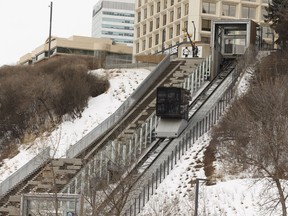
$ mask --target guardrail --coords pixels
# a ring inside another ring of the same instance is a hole
[[[123,211],[123,215],[128,216],[136,216],[142,209],[156,191],[160,184],[177,164],[181,157],[196,141],[214,125],[218,122],[219,118],[223,115],[225,109],[233,98],[233,87],[239,76],[239,72],[237,68],[230,72],[226,79],[221,82],[211,95],[207,98],[205,103],[207,107],[203,104],[197,113],[191,118],[187,127],[181,136],[171,142],[161,153],[162,156],[158,156],[144,173],[144,176],[139,181],[139,186],[136,182],[134,194],[129,197],[130,202]]]
[[[0,183],[0,199],[2,199],[5,195],[9,193],[11,189],[12,189],[27,178],[27,177],[33,173],[50,159],[50,147],[48,147],[41,152],[37,155],[31,160],[15,172],[10,176]]]
[[[141,98],[148,88],[152,85],[154,80],[162,74],[170,63],[170,56],[167,55],[160,63],[148,76],[138,87],[135,91],[115,112],[89,133],[81,139],[74,145],[69,148],[66,153],[66,158],[71,158],[75,157],[79,154],[91,144],[99,137],[113,126],[126,114],[129,109],[137,103],[137,100]],[[37,155],[18,170],[2,182],[0,184],[0,200],[7,194],[16,186],[24,180],[44,164],[50,159],[50,148],[48,147]]]
[[[143,96],[153,83],[155,79],[156,79],[163,73],[170,63],[170,57],[168,54],[154,69],[148,76],[137,88],[129,98],[110,116],[90,132],[67,150],[66,155],[67,158],[72,158],[77,156],[91,144],[97,140],[102,134],[106,132],[114,126],[122,117],[126,115],[127,111],[136,104],[139,99]]]

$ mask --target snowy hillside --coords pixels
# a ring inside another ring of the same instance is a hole
[[[94,128],[115,111],[131,94],[137,87],[150,73],[150,71],[146,69],[112,69],[108,70],[98,69],[100,70],[90,71],[97,76],[103,77],[103,76],[108,78],[110,83],[110,87],[107,92],[97,97],[90,99],[87,107],[82,114],[81,118],[73,120],[67,119],[55,130],[51,134],[47,134],[32,143],[26,143],[19,148],[20,153],[13,158],[4,160],[0,168],[0,182],[1,182],[10,175],[17,170],[44,148],[50,146],[56,153],[55,157],[62,157],[70,146],[74,144],[90,131]]]
[[[74,144],[116,110],[147,76],[151,71],[144,69],[119,69],[107,70],[99,69],[91,72],[98,76],[105,76],[109,77],[110,83],[110,87],[107,92],[95,98],[90,99],[87,107],[83,113],[81,118],[73,120],[67,118],[55,131],[33,142],[21,146],[19,154],[9,160],[5,160],[0,169],[0,183],[11,174],[18,169],[27,161],[33,157],[42,149],[46,146],[50,146],[57,150],[56,158],[64,155],[67,149]],[[205,148],[209,143],[210,139],[209,134],[205,134],[181,159],[177,165],[166,178],[157,190],[145,207],[141,215],[183,216],[194,215],[195,185],[190,183],[192,179],[200,178],[205,179],[204,168],[198,165],[202,163]],[[270,194],[263,194],[264,191],[262,181],[257,181],[247,178],[238,179],[225,176],[225,170],[222,170],[220,165],[216,164],[217,169],[216,185],[206,186],[204,181],[200,181],[199,194],[199,205],[198,215],[225,216],[260,216],[265,215],[265,209],[261,205],[265,201],[264,196],[273,196]],[[238,90],[238,95],[247,89],[247,82],[251,73],[245,73],[239,83]],[[276,213],[274,216],[281,215]]]

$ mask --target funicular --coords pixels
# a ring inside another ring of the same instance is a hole
[[[257,29],[260,28],[258,24],[251,20],[243,19],[239,20],[215,20],[212,22],[211,39],[212,54],[213,70],[212,68],[213,77],[217,75],[220,71],[220,67],[223,60],[228,59],[234,59],[239,56],[244,54],[247,49],[250,45],[255,45],[259,42],[256,40],[262,40],[262,38],[259,38]]]

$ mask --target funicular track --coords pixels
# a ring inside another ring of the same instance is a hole
[[[153,83],[148,93],[142,96],[142,97],[139,101],[136,106],[131,108],[126,116],[123,117],[120,122],[107,133],[102,137],[96,141],[98,145],[92,145],[83,152],[79,157],[88,160],[94,155],[97,150],[105,145],[105,140],[112,140],[118,137],[123,130],[127,130],[131,129],[133,130],[139,126],[139,121],[141,124],[141,120],[146,119],[146,117],[152,114],[155,110],[155,106],[156,90],[158,86],[167,84],[175,71],[180,68],[181,65],[185,64],[185,61],[172,61],[166,69],[164,73]],[[145,115],[142,114],[145,112]]]
[[[145,176],[153,166],[154,164],[161,156],[165,151],[166,148],[173,142],[174,138],[167,139],[159,138],[155,140],[155,141],[151,148],[144,154],[142,156],[137,162],[130,170],[130,174],[133,175],[133,179],[134,183],[130,186],[128,190],[133,193],[133,187],[137,187],[143,183],[143,179],[147,178]],[[213,95],[214,92],[217,88],[225,79],[235,68],[236,64],[236,60],[232,60],[225,63],[222,68],[221,72],[204,88],[192,102],[189,106],[189,121],[192,121],[196,113],[201,107],[205,105],[206,100]],[[107,197],[105,201],[98,207],[98,214],[101,215],[101,211],[106,210],[103,212],[110,212],[112,215],[113,208],[108,207],[107,204],[109,201],[110,197]],[[116,197],[118,192],[123,189],[121,183],[110,194],[111,197]],[[129,174],[125,173],[122,177],[121,181],[126,181],[127,178],[129,178]],[[139,169],[143,168],[144,166],[144,170],[139,174]],[[147,160],[149,157],[151,161],[147,162]],[[135,175],[136,172],[139,175]],[[135,212],[132,214],[135,215]],[[127,211],[125,214],[127,215]],[[128,180],[131,181],[131,179]],[[141,204],[144,205],[144,203]]]
[[[39,187],[39,182],[43,182],[45,179],[45,175],[47,175],[47,171],[51,170],[51,165],[58,164],[57,170],[62,171],[60,176],[59,183],[57,186],[58,192],[62,189],[67,181],[73,177],[95,153],[105,145],[105,140],[110,139],[115,139],[123,130],[123,128],[127,130],[131,127],[137,127],[137,121],[140,122],[150,114],[154,112],[156,89],[159,85],[171,84],[170,80],[175,72],[180,70],[180,66],[185,64],[185,61],[172,61],[159,78],[155,80],[151,87],[151,91],[143,96],[138,102],[136,107],[132,107],[128,114],[109,131],[105,134],[97,139],[96,141],[77,156],[78,159],[60,159],[55,161],[49,160],[33,173],[4,196],[0,199],[0,215],[19,215],[20,202],[21,198],[21,194],[33,192],[51,192],[52,189],[43,183],[43,187]],[[72,171],[67,170],[68,166],[72,166],[74,170]],[[143,111],[145,111],[145,115],[143,116]]]

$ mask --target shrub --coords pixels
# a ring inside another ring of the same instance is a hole
[[[23,138],[26,133],[38,135],[44,131],[54,126],[60,122],[63,115],[69,115],[73,118],[79,117],[84,109],[90,96],[94,97],[106,91],[108,87],[108,80],[101,80],[88,72],[87,61],[73,57],[61,57],[59,58],[50,60],[41,64],[32,66],[5,66],[0,68],[0,156],[4,154],[2,150],[7,149],[7,143]]]

